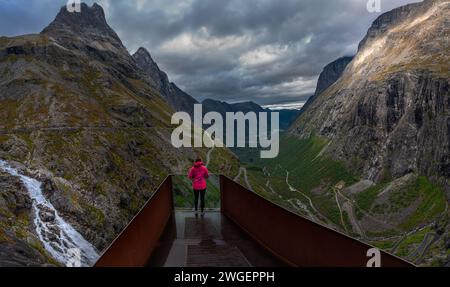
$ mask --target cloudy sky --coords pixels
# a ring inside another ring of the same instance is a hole
[[[140,46],[147,48],[161,68],[167,72],[171,80],[197,99],[214,98],[231,102],[252,100],[262,105],[291,103],[304,100],[313,93],[319,73],[326,64],[342,56],[355,54],[359,42],[363,37],[371,23],[380,13],[371,13],[366,9],[368,0],[143,0],[102,0],[96,2],[104,7],[108,21],[119,35],[130,52],[134,53]],[[60,7],[65,4],[67,0],[0,0],[0,36],[9,36],[40,32],[55,16]],[[380,0],[382,12],[417,0]],[[95,2],[88,0],[88,4]]]

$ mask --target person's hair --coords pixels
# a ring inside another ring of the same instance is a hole
[[[194,161],[197,162],[201,162],[203,160],[200,158],[198,158]]]

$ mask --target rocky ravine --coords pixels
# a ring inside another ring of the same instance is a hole
[[[72,266],[92,266],[98,258],[98,253],[92,245],[83,238],[83,236],[61,217],[51,202],[49,202],[44,194],[41,182],[24,174],[26,170],[16,168],[1,160],[0,161],[0,170],[15,178],[20,178],[20,188],[25,187],[27,195],[30,199],[32,212],[28,219],[34,219],[32,224],[35,228],[35,234],[39,237],[40,243],[44,245],[45,251],[50,253],[52,257],[61,263]]]
[[[117,35],[107,24],[103,9],[95,3],[92,7],[82,4],[82,13],[68,13],[63,7],[52,23],[39,34],[0,39],[0,158],[10,163],[17,162],[29,171],[30,175],[43,183],[44,194],[61,216],[100,252],[108,245],[141,207],[168,173],[183,173],[198,154],[205,157],[207,150],[173,149],[170,140],[171,131],[170,118],[174,111],[153,85],[145,71],[140,69]],[[20,214],[16,215],[12,206],[0,204],[0,240],[2,261],[6,266],[15,253],[4,246],[10,246],[8,242],[23,242],[36,255],[21,264],[50,262],[41,255],[43,246],[21,238],[31,238],[34,228],[25,220],[21,228],[15,226],[14,216],[31,216],[28,203]],[[226,150],[216,149],[209,167],[214,171],[233,175],[238,173],[238,161]],[[18,228],[27,233],[21,237],[14,231]],[[18,180],[7,176],[7,182]]]
[[[42,247],[38,237],[32,231],[30,216],[32,207],[32,203],[25,188],[17,177],[12,176],[6,172],[0,171],[0,242],[1,246],[0,251],[0,266],[39,266],[56,264],[45,251]]]

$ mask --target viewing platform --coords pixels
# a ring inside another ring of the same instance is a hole
[[[207,210],[204,217],[196,216],[192,209],[188,209],[192,194],[188,180],[184,177],[171,175],[167,177],[149,201],[102,255],[94,267],[277,267],[287,266],[296,267],[365,267],[370,259],[367,252],[374,247],[293,213],[264,198],[222,175],[213,177],[208,183],[209,201],[207,206],[218,205]],[[391,254],[381,251],[381,267],[413,267],[413,265]]]
[[[285,266],[285,264],[263,248],[242,231],[232,222],[228,219],[218,210],[213,210],[207,211],[204,217],[196,216],[194,212],[190,211],[177,210],[169,221],[168,225],[160,241],[160,245],[155,250],[147,266],[160,267],[160,266],[169,267],[253,267],[274,267]]]

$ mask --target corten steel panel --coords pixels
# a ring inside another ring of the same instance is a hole
[[[248,190],[242,186],[221,175],[221,204],[222,212],[239,226],[255,240],[282,260],[291,266],[310,267],[364,267],[369,259],[366,254],[373,247],[364,243],[292,213]],[[381,267],[413,267],[413,265],[401,259],[381,251]]]
[[[157,191],[138,214],[122,232],[100,258],[95,265],[95,267],[141,267],[145,266],[157,246],[159,240],[170,218],[173,211],[172,183],[170,175],[161,185]]]

